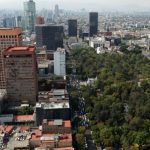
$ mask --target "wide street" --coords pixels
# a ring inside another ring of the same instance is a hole
[[[83,96],[82,97],[82,92],[80,86],[80,82],[75,74],[74,72],[74,76],[73,74],[70,78],[70,85],[76,88],[76,89],[78,93],[78,112],[77,110],[78,114],[77,112],[78,117],[80,117],[81,121],[81,126],[87,127],[86,128],[84,140],[84,145],[86,150],[97,150],[95,143],[94,145],[94,140],[92,138],[92,130],[91,132],[90,127],[89,120],[86,114],[85,107],[85,100]]]

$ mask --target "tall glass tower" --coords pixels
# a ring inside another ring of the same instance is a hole
[[[89,27],[90,25],[89,30],[90,37],[94,36],[92,35],[97,35],[98,29],[98,12],[90,12],[89,17]]]
[[[24,17],[25,21],[25,29],[29,31],[29,32],[33,32],[35,28],[35,21],[36,11],[35,2],[32,0],[28,0],[30,1],[24,2],[24,15],[25,19]]]

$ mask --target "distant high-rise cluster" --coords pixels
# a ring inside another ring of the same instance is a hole
[[[33,32],[35,28],[35,23],[36,9],[35,2],[32,0],[28,0],[30,1],[24,2],[24,13],[25,25],[25,29],[31,32]]]

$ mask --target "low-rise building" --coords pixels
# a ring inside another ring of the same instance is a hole
[[[60,101],[58,102],[63,101],[69,101],[68,92],[66,90],[62,89],[54,89],[50,91],[40,91],[38,94],[38,102],[42,103],[43,102],[48,102],[46,103],[51,102],[55,102]]]
[[[57,133],[62,134],[67,134],[71,133],[71,124],[70,120],[64,120],[60,119],[49,121],[46,119],[44,119],[42,125],[42,132],[44,133],[59,134]]]
[[[51,120],[54,119],[58,119],[69,120],[70,118],[70,108],[69,101],[57,101],[57,102],[41,103],[37,103],[35,109],[35,115],[36,121],[36,125],[41,125],[44,118],[45,119]]]
[[[56,148],[63,148],[72,147],[72,134],[50,134],[46,133],[48,134],[43,134],[40,130],[36,129],[37,130],[32,131],[32,136],[30,140],[30,147],[31,149],[35,148],[33,149],[37,148],[35,149],[46,148],[52,149],[54,150]]]

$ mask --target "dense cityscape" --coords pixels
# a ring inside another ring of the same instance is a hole
[[[44,8],[40,10],[36,7],[37,3],[33,0],[25,0],[22,4],[23,11],[19,8],[10,10],[4,8],[0,10],[0,150],[150,150],[150,13],[146,11],[139,12],[112,11],[108,12],[104,11],[89,11],[84,8],[77,10],[69,10],[60,8],[59,3],[52,9],[48,9]]]

